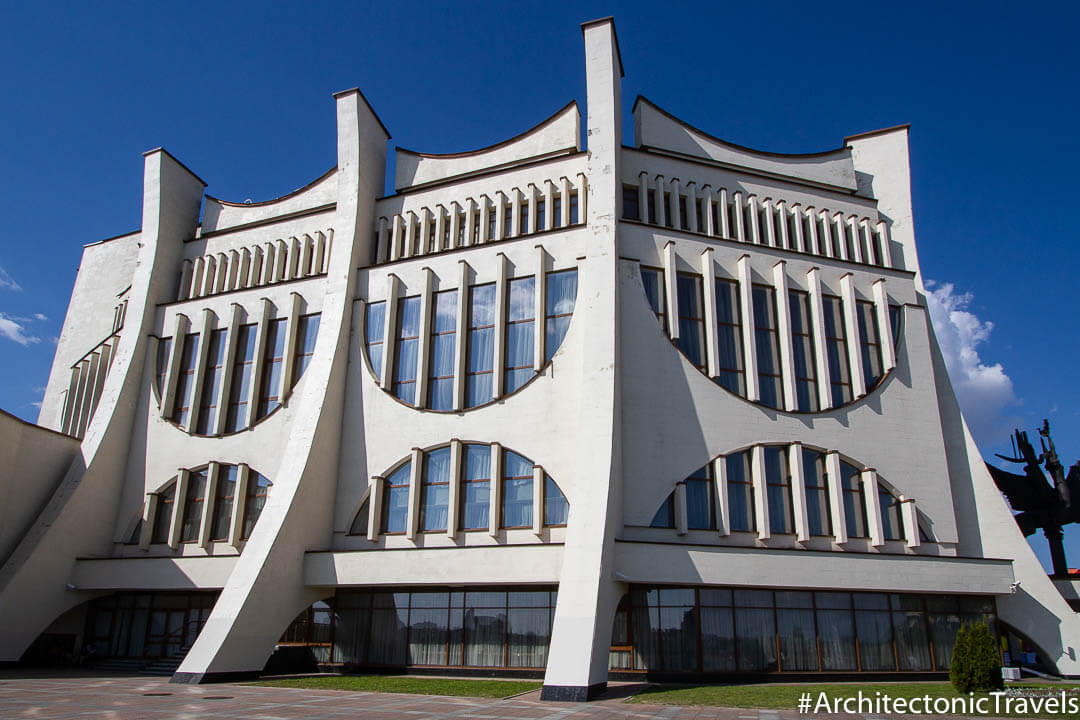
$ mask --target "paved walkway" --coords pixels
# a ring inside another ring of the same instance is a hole
[[[267,687],[225,684],[194,686],[170,684],[167,678],[84,674],[69,675],[6,671],[0,673],[0,718],[6,720],[29,718],[36,720],[192,720],[206,718],[217,720],[337,720],[351,717],[366,720],[432,719],[539,720],[633,718],[751,720],[790,720],[798,717],[797,712],[715,708],[687,708],[625,703],[634,688],[613,686],[605,698],[585,704],[540,702],[538,691],[503,700]]]

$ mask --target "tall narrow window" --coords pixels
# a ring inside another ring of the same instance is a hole
[[[406,463],[386,478],[382,512],[382,532],[388,534],[400,534],[406,532],[407,526],[411,461]]]
[[[680,229],[687,231],[689,230],[689,221],[687,201],[687,196],[678,195],[678,203],[680,214]]]
[[[726,467],[730,521],[730,531],[752,531],[756,529],[755,514],[755,508],[749,450],[726,456]]]
[[[882,378],[884,374],[881,347],[880,332],[874,305],[869,302],[857,301],[856,308],[863,373],[867,391],[873,388]]]
[[[172,337],[159,338],[157,345],[155,376],[155,385],[159,398],[163,398],[163,390],[168,368],[168,362],[172,346]]]
[[[816,412],[820,409],[816,377],[815,354],[811,320],[810,301],[808,293],[792,290],[789,293],[789,301],[797,409],[803,412]]]
[[[507,528],[531,527],[532,523],[533,481],[533,463],[511,451],[503,451],[503,484],[502,527]]]
[[[755,284],[752,289],[760,402],[768,407],[779,408],[783,406],[783,396],[776,303],[775,288]]]
[[[422,531],[445,531],[447,527],[449,485],[451,477],[450,448],[445,447],[425,453],[420,502],[420,526]]]
[[[379,378],[381,373],[384,344],[383,339],[384,335],[386,302],[382,302],[370,303],[366,306],[365,329],[365,341],[368,360],[375,375]]]
[[[239,327],[235,358],[233,363],[228,412],[227,411],[225,432],[235,432],[247,426],[248,406],[250,401],[251,379],[254,367],[255,347],[257,329],[255,324],[246,324]]]
[[[551,477],[545,474],[544,515],[543,526],[566,526],[568,517],[568,503],[564,495]]]
[[[174,402],[173,421],[182,426],[186,426],[190,412],[198,353],[199,333],[188,333],[184,339],[184,344],[181,356],[181,364],[178,372],[176,393]]]
[[[675,528],[674,503],[674,491],[668,495],[655,514],[650,523],[650,527],[661,528]]]
[[[787,447],[766,446],[764,452],[770,532],[776,534],[787,534],[794,533],[794,518],[792,492],[788,458],[788,451]]]
[[[664,192],[663,194],[662,201],[664,205],[665,217],[665,227],[674,227],[673,208],[671,194],[670,192]]]
[[[859,469],[845,462],[841,462],[841,485],[847,534],[849,538],[862,538],[867,536],[866,503]]]
[[[534,294],[535,290],[535,277],[530,276],[509,281],[509,300],[507,304],[507,314],[504,391],[508,394],[515,391],[527,382],[534,374],[533,360],[534,352],[535,312]]]
[[[466,407],[474,407],[490,401],[493,397],[494,332],[495,328],[495,293],[496,287],[494,283],[470,287],[468,349],[466,387]]]
[[[509,238],[512,234],[513,228],[513,221],[512,204],[507,204],[503,206],[504,211],[503,215],[504,219],[503,226],[503,239]]]
[[[581,221],[579,217],[579,200],[577,192],[571,194],[570,201],[570,224],[577,224]]]
[[[525,198],[523,198],[520,207],[520,218],[518,232],[521,235],[527,234],[529,230],[529,204]]]
[[[542,231],[547,229],[546,222],[546,200],[541,196],[536,203],[536,231]]]
[[[191,472],[188,477],[187,489],[185,494],[181,529],[181,541],[186,542],[194,542],[198,540],[199,536],[207,482],[207,468]]]
[[[851,401],[853,397],[852,391],[845,325],[843,320],[842,305],[839,297],[824,295],[822,299],[824,316],[826,353],[830,372],[831,392],[833,406],[839,406]]]
[[[491,468],[491,449],[489,445],[468,444],[464,446],[462,477],[463,502],[461,506],[460,526],[464,530],[489,529],[489,516]]]
[[[454,385],[458,290],[449,290],[433,294],[430,347],[428,407],[434,410],[452,410],[454,405],[453,389]]]
[[[638,196],[638,187],[630,185],[623,185],[622,196],[623,207],[622,216],[624,219],[635,220],[640,220]]]
[[[235,495],[238,466],[234,465],[220,465],[216,484],[211,533],[211,540],[222,541],[229,539]]]
[[[715,515],[714,488],[710,464],[701,468],[685,480],[685,487],[687,510],[687,528],[692,529],[716,529]]]
[[[808,525],[809,534],[813,536],[825,536],[832,535],[831,516],[831,511],[826,483],[826,470],[824,454],[803,448],[803,466]]]
[[[746,393],[742,343],[741,312],[738,296],[738,287],[736,282],[717,278],[715,287],[717,315],[718,367],[716,379],[724,387],[730,391],[744,397]]]
[[[267,335],[262,370],[262,379],[257,408],[256,418],[262,418],[279,406],[282,390],[282,369],[284,360],[286,327],[287,318],[278,318],[270,321],[267,327]]]
[[[552,217],[552,228],[560,228],[562,224],[562,198],[558,195],[553,196]]]
[[[367,536],[368,532],[369,510],[369,500],[364,500],[352,522],[349,530],[348,535],[357,536]]]
[[[899,345],[900,335],[902,330],[901,326],[903,318],[903,307],[899,305],[893,305],[889,304],[889,315],[894,346]]]
[[[495,237],[497,215],[495,207],[490,207],[488,210],[487,236],[486,237],[487,241],[493,241]]]
[[[218,397],[224,372],[224,360],[226,345],[226,329],[213,330],[210,335],[206,363],[206,367],[196,427],[196,433],[205,435],[213,432],[217,415],[217,407]]]
[[[306,369],[312,359],[319,329],[321,316],[317,313],[300,316],[296,340],[296,357],[291,385],[295,385]]]
[[[647,190],[646,197],[648,223],[652,224],[656,224],[656,197],[655,190],[651,188]]]
[[[653,268],[641,267],[641,278],[649,304],[663,329],[665,328],[664,278],[662,270]]]
[[[257,473],[249,470],[249,475],[246,493],[242,531],[242,539],[249,539],[255,525],[260,516],[265,504],[270,483],[268,479]]]
[[[883,535],[885,540],[905,540],[901,512],[901,506],[899,500],[883,487],[879,487],[878,498],[882,524]]]
[[[702,291],[702,278],[697,275],[678,273],[677,284],[679,319],[679,330],[678,347],[685,354],[692,364],[700,370],[704,369],[706,364],[704,328],[704,313]]]
[[[415,402],[420,324],[420,296],[399,298],[397,337],[392,391],[395,396],[410,404]]]
[[[163,544],[169,541],[176,488],[175,481],[169,487],[157,494],[157,503],[155,511],[151,542],[157,544]]]
[[[545,277],[546,286],[545,333],[545,362],[550,360],[561,345],[569,326],[576,302],[577,284],[577,269],[548,273]]]

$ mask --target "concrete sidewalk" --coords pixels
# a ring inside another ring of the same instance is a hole
[[[789,720],[797,717],[797,712],[699,707],[679,707],[626,703],[639,686],[613,686],[604,698],[586,704],[539,702],[537,690],[507,700],[264,687],[228,684],[193,686],[170,684],[166,678],[75,673],[67,674],[0,671],[0,719],[32,718],[36,720],[193,720],[204,718],[219,720],[325,720],[362,717],[366,720],[481,718],[488,720],[530,719],[535,720],[640,718],[750,720]]]

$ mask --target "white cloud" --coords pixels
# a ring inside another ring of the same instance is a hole
[[[10,275],[3,267],[0,267],[0,290],[7,289],[11,290],[15,292],[20,292],[22,288]]]
[[[41,313],[34,313],[33,318],[34,320],[41,321],[47,321],[48,317],[45,315]]]
[[[1013,384],[1000,363],[985,364],[977,349],[989,339],[994,323],[982,320],[969,310],[973,297],[971,293],[957,293],[952,283],[936,285],[931,280],[928,284],[931,288],[927,300],[931,318],[946,364],[950,379],[965,417],[977,441],[981,444],[996,444],[1004,441],[1017,421],[1015,417],[1005,416],[1005,409],[1020,404],[1020,400],[1015,396]]]
[[[20,318],[11,318],[0,312],[0,337],[5,337],[21,345],[26,346],[39,342],[40,338],[27,334],[25,326],[19,322]]]

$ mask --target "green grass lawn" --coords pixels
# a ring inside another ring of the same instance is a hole
[[[484,679],[464,679],[429,677],[372,675],[355,676],[331,676],[286,678],[260,681],[249,684],[276,687],[358,691],[390,693],[495,698],[502,698],[541,688],[540,681],[527,681]]]
[[[878,692],[894,698],[919,698],[928,695],[932,698],[956,698],[960,696],[948,682],[928,682],[922,683],[808,684],[695,685],[652,685],[633,698],[630,702],[678,705],[702,705],[789,710],[797,709],[799,698],[808,691],[816,702],[820,692],[824,691],[830,699],[853,697],[861,690],[864,697],[874,698]],[[1055,718],[1069,717],[1068,713],[1026,712],[994,712],[994,698],[989,698],[989,715]],[[1028,689],[1050,690],[1057,695],[1064,689],[1073,697],[1078,697],[1080,686],[1069,684],[1038,685],[1025,683],[1022,687]]]

